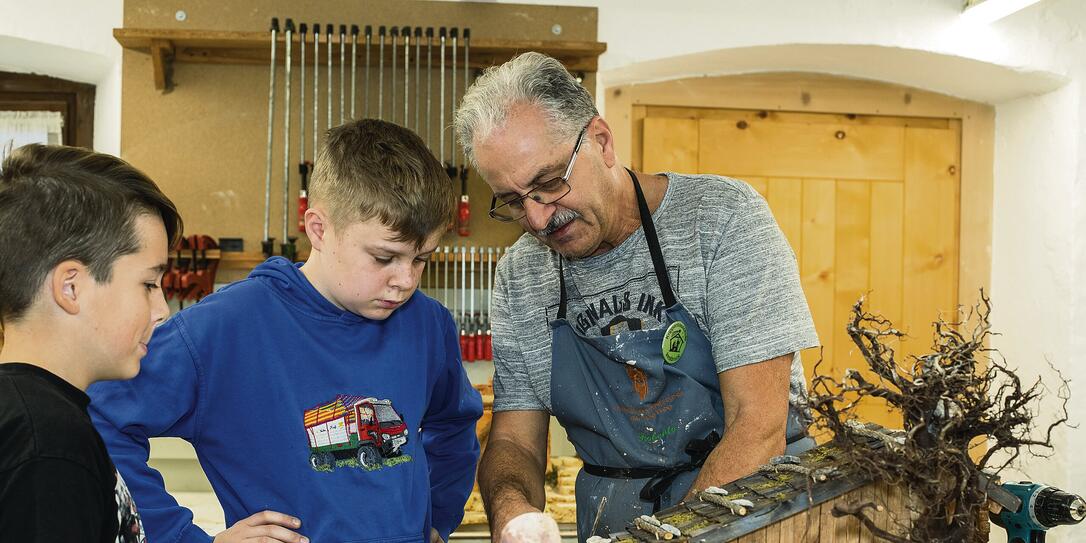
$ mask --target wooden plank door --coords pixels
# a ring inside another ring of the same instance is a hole
[[[823,347],[819,372],[840,377],[846,368],[867,368],[845,330],[853,303],[866,295],[870,311],[883,315],[911,337],[898,346],[899,361],[908,364],[907,356],[926,353],[931,344],[931,321],[941,316],[950,317],[958,304],[960,177],[960,122],[955,120],[646,106],[643,111],[642,170],[711,173],[739,178],[751,184],[764,196],[797,256],[803,285]],[[860,406],[857,413],[866,420],[900,428],[900,418],[889,413],[885,405],[873,400]],[[821,353],[816,348],[802,354],[809,378]]]

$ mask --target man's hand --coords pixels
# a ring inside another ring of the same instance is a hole
[[[272,543],[308,543],[310,539],[291,530],[300,528],[302,522],[294,517],[280,513],[266,510],[252,515],[235,523],[234,525],[215,536],[214,543],[238,543],[252,539]]]
[[[503,529],[500,536],[500,543],[562,543],[557,523],[549,515],[536,511],[520,514],[508,522]]]
[[[440,536],[439,532],[435,529],[431,527],[429,542],[432,543],[446,543]]]
[[[508,500],[501,509],[490,513],[491,528],[496,531],[492,533],[492,541],[498,543],[505,541],[506,527],[514,521],[527,515],[538,514],[542,514],[541,510],[526,501],[513,498]]]
[[[491,529],[493,543],[500,543],[506,525],[515,518],[527,513],[540,513],[545,506],[544,475],[546,463],[546,449],[549,415],[543,411],[505,411],[495,412],[486,450],[480,463],[478,479]]]
[[[718,374],[725,413],[725,429],[723,438],[710,454],[684,499],[689,501],[697,491],[712,486],[721,486],[754,472],[759,466],[768,462],[771,457],[782,454],[785,448],[788,408],[790,369],[794,355],[788,354],[779,357],[729,370]]]

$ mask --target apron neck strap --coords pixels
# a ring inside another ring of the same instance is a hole
[[[640,218],[645,235],[654,269],[664,302],[666,307],[671,307],[677,304],[660,246],[657,233],[642,189],[633,171],[626,168],[634,186]],[[565,319],[567,313],[568,297],[565,284],[564,274],[563,257],[559,254],[560,297],[558,315],[558,319]]]
[[[559,268],[560,290],[559,308],[557,318],[565,320],[567,313],[568,297],[564,277],[564,259],[559,253]]]
[[[634,185],[642,225],[661,292],[666,307],[673,307],[676,302],[666,265],[663,257],[654,223],[641,187],[633,171],[627,168],[628,173]]]

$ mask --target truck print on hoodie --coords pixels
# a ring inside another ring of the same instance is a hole
[[[303,421],[311,453],[310,464],[315,471],[330,471],[338,467],[358,467],[371,471],[400,464],[411,460],[410,456],[403,454],[408,438],[408,428],[401,415],[394,409],[390,400],[381,400],[370,397],[338,395],[334,401],[308,409],[304,412]]]

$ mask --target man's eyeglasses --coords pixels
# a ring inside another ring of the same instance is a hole
[[[531,190],[522,196],[512,195],[502,198],[500,204],[497,196],[493,197],[488,216],[496,220],[504,222],[513,222],[521,219],[527,214],[523,203],[526,198],[543,205],[553,204],[569,193],[571,189],[568,181],[576,161],[585,134],[592,121],[588,122],[579,134],[570,159],[563,175],[538,184]]]

